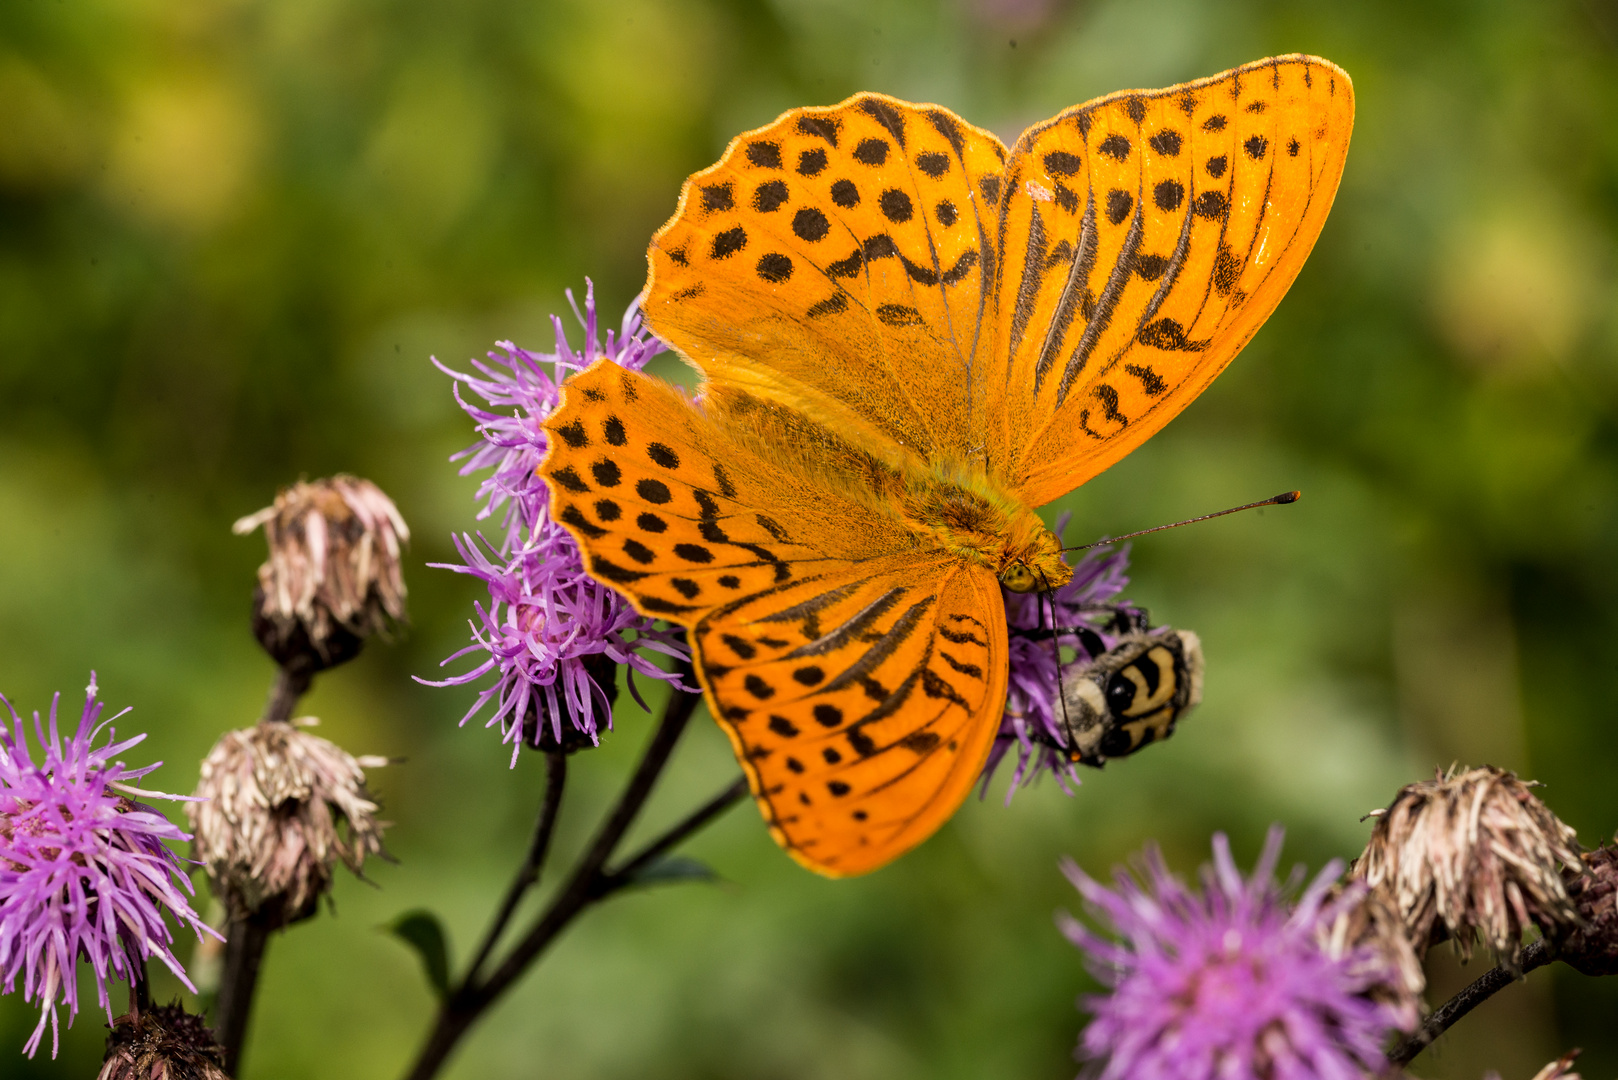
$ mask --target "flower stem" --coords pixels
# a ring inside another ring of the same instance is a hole
[[[1524,976],[1528,972],[1551,962],[1556,958],[1556,950],[1548,940],[1541,938],[1527,946],[1523,951],[1519,968],[1515,972],[1501,964],[1488,971],[1431,1014],[1417,1031],[1397,1044],[1388,1056],[1389,1063],[1399,1066],[1405,1065],[1475,1007],[1506,986]]]
[[[280,666],[271,690],[261,722],[289,720],[298,701],[308,690],[312,681],[312,673],[301,667],[295,671],[287,666]]]
[[[575,916],[632,881],[634,873],[717,817],[745,793],[745,781],[738,782],[682,820],[614,871],[604,869],[650,795],[702,696],[673,689],[658,725],[618,800],[549,904],[486,979],[477,975],[493,949],[492,939],[510,916],[512,892],[520,895],[521,870],[495,928],[465,980],[442,1003],[432,1032],[407,1076],[411,1080],[427,1080],[437,1074],[459,1042],[484,1012],[520,979]]]
[[[225,1055],[225,1071],[233,1077],[236,1073],[244,1045],[253,1001],[265,950],[274,927],[256,914],[242,919],[231,918],[226,928],[226,944],[224,964],[215,1005],[214,1030]],[[286,721],[311,685],[313,673],[302,667],[295,669],[284,665],[279,667],[260,722]]]
[[[227,927],[224,966],[216,1006],[214,1030],[225,1055],[225,1072],[231,1076],[236,1075],[243,1048],[262,961],[271,931],[267,922],[255,916],[244,919],[231,919]]]
[[[144,958],[133,958],[131,964],[131,977],[129,987],[129,1016],[137,1021],[142,1012],[150,1009],[150,999],[147,964]]]
[[[598,878],[596,898],[599,899],[634,882],[638,873],[686,838],[700,830],[747,795],[750,787],[745,777],[740,777],[729,787],[645,847],[617,869],[604,873]]]

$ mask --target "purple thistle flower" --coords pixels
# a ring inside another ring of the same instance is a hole
[[[36,764],[29,751],[21,718],[2,695],[11,723],[0,718],[0,969],[4,992],[11,993],[22,975],[24,1001],[40,1001],[41,1019],[24,1049],[32,1057],[50,1020],[55,1057],[59,1034],[56,1005],[68,1005],[70,1026],[79,1008],[74,964],[81,955],[92,963],[100,1005],[112,1020],[106,980],[109,974],[132,981],[147,957],[159,957],[187,987],[195,991],[170,947],[174,939],[163,917],[164,909],[199,933],[219,936],[201,920],[177,885],[194,892],[166,840],[185,841],[191,838],[159,813],[119,792],[168,799],[184,798],[129,786],[162,763],[131,769],[112,759],[146,739],[144,734],[118,743],[111,725],[123,712],[103,722],[93,673],[76,733],[64,742],[57,729],[58,694],[52,700],[48,732],[34,713],[34,730],[44,753],[44,763]],[[105,728],[108,737],[101,747],[92,746]]]
[[[1059,710],[1058,647],[1072,650],[1078,661],[1092,660],[1119,644],[1114,618],[1120,610],[1131,615],[1140,611],[1127,603],[1110,603],[1128,584],[1129,545],[1107,546],[1089,549],[1075,566],[1072,580],[1052,593],[1019,593],[1003,590],[1008,623],[1010,671],[1006,704],[999,732],[983,770],[983,793],[1001,761],[1015,749],[1018,760],[1005,796],[1008,804],[1015,792],[1048,771],[1065,790],[1080,783],[1076,765],[1061,748],[1066,744]],[[1056,533],[1061,536],[1071,515],[1064,514],[1058,519]],[[1081,626],[1094,633],[1081,636],[1077,631]],[[1060,631],[1054,639],[1049,635],[1053,625]],[[1092,652],[1098,640],[1102,647]]]
[[[1109,924],[1120,940],[1103,937],[1064,913],[1059,920],[1067,937],[1088,954],[1091,971],[1112,992],[1081,999],[1093,1018],[1083,1034],[1079,1054],[1097,1080],[1257,1080],[1356,1080],[1383,1064],[1383,1040],[1413,1017],[1375,994],[1400,979],[1372,947],[1330,950],[1323,942],[1334,919],[1363,898],[1362,886],[1331,892],[1343,864],[1331,861],[1293,904],[1287,900],[1304,878],[1301,865],[1284,886],[1274,879],[1284,831],[1274,826],[1251,878],[1243,880],[1222,833],[1213,838],[1214,863],[1203,867],[1200,895],[1170,873],[1155,845],[1146,850],[1139,869],[1143,882],[1121,868],[1114,872],[1115,889],[1105,888],[1068,860],[1063,871],[1081,893],[1091,914]]]
[[[480,578],[489,587],[489,605],[476,604],[477,618],[471,622],[472,643],[442,663],[480,652],[483,659],[469,672],[427,685],[463,685],[495,672],[495,681],[481,692],[462,725],[493,701],[496,709],[485,727],[500,726],[503,742],[512,743],[513,766],[523,744],[573,745],[578,736],[595,745],[602,727],[611,728],[615,664],[628,666],[630,691],[641,701],[632,677],[635,672],[685,688],[676,674],[661,670],[646,653],[689,658],[679,632],[656,628],[623,597],[587,575],[573,535],[549,516],[549,490],[536,471],[549,448],[543,422],[558,405],[564,379],[605,357],[629,370],[639,370],[666,347],[643,326],[637,300],[626,312],[619,330],[599,339],[593,285],[588,281],[583,312],[567,294],[586,336],[582,353],[571,349],[561,320],[553,316],[556,345],[553,353],[534,353],[502,341],[486,362],[472,361],[480,376],[458,372],[433,361],[457,382],[456,399],[477,424],[480,441],[450,459],[462,462],[461,476],[491,469],[478,488],[479,520],[498,517],[503,534],[497,541],[464,533],[454,539],[463,563],[436,565]],[[462,399],[461,385],[488,403],[487,408]],[[564,715],[572,730],[563,732]]]

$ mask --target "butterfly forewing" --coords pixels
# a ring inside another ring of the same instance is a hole
[[[996,731],[1006,683],[1006,629],[998,584],[987,571],[940,559],[906,557],[861,564],[854,573],[830,574],[769,590],[712,612],[696,624],[692,637],[699,675],[722,709],[721,719],[775,836],[802,863],[829,875],[859,874],[884,864],[928,837],[955,810],[973,785]]]
[[[1068,111],[1023,135],[1008,163],[1000,233],[999,342],[1008,367],[1003,401],[989,406],[996,468],[1031,506],[1056,498],[1108,466],[1150,436],[1200,393],[1246,343],[1284,294],[1314,243],[1337,188],[1352,122],[1353,94],[1346,75],[1325,60],[1295,56],[1269,60],[1169,90],[1117,94]]]
[[[732,143],[719,163],[687,180],[676,215],[653,239],[645,311],[652,327],[712,379],[805,411],[844,435],[922,455],[963,456],[974,441],[973,357],[990,343],[991,313],[984,282],[993,271],[999,174],[1006,153],[998,140],[936,106],[919,106],[863,93],[836,107],[795,110]]]

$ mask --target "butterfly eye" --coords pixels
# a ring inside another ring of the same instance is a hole
[[[1025,593],[1034,591],[1038,584],[1038,579],[1032,570],[1025,564],[1018,562],[1007,566],[1000,576],[1000,581],[1004,587],[1014,592]]]

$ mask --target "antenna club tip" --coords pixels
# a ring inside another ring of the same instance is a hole
[[[1293,503],[1297,501],[1301,498],[1301,491],[1295,490],[1276,496],[1272,501],[1278,505],[1283,505]]]

